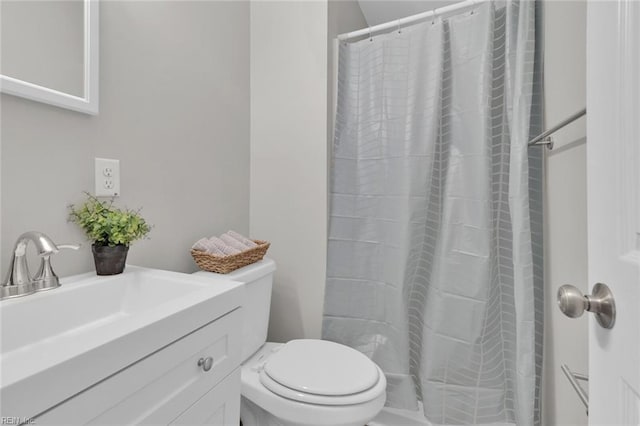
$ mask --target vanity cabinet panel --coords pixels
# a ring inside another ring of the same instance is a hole
[[[238,389],[236,393],[228,393],[230,399],[240,400],[240,380],[237,373],[230,374],[239,367],[241,355],[241,338],[242,308],[237,309],[151,354],[130,366],[96,384],[39,416],[34,420],[39,424],[167,424],[192,409],[219,384],[226,383],[230,390],[235,385]],[[230,419],[231,405],[230,401],[223,409],[222,415]],[[199,360],[206,360],[210,357],[211,361],[199,364]],[[215,407],[211,406],[210,415],[214,415]]]
[[[170,424],[175,425],[200,425],[223,426],[238,426],[240,413],[240,393],[241,389],[240,374],[241,374],[239,367],[217,386],[206,394]]]

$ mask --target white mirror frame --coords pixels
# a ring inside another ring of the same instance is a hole
[[[85,94],[81,97],[69,94],[4,75],[0,75],[0,92],[76,111],[97,116],[99,108],[99,0],[85,0],[84,17],[84,80],[83,85]]]

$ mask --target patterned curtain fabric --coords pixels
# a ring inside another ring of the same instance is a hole
[[[539,424],[539,406],[542,330],[542,220],[540,147],[527,149],[528,138],[540,129],[540,84],[536,77],[535,1],[491,1],[447,19],[434,19],[378,37],[340,45],[336,126],[332,160],[327,284],[322,338],[351,346],[370,356],[384,370],[388,381],[387,406],[413,410],[423,409],[427,420],[439,424],[509,423],[524,426]]]

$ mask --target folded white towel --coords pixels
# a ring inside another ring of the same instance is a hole
[[[245,251],[245,250],[249,249],[249,247],[236,239],[232,237],[227,234],[222,234],[220,237],[221,240],[228,245],[241,251]]]
[[[252,248],[257,246],[257,244],[253,241],[238,233],[232,230],[229,230],[226,234],[231,237],[237,240],[241,243],[249,248]]]
[[[195,250],[206,252],[207,253],[223,256],[226,254],[222,250],[218,249],[216,245],[212,243],[208,238],[202,238],[195,243],[192,247]]]
[[[210,241],[206,238],[203,238],[199,240],[191,247],[195,250],[202,251],[206,252],[208,247],[208,242]]]
[[[230,255],[239,253],[242,251],[228,245],[222,240],[219,238],[214,236],[209,239],[209,241],[216,247],[226,255]]]
[[[208,239],[205,244],[206,244],[207,249],[206,250],[207,253],[216,255],[221,256],[225,256],[226,254],[225,252],[218,248],[216,244],[215,244],[210,240]]]

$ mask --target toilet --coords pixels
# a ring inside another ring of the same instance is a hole
[[[241,376],[241,418],[243,426],[363,426],[377,415],[383,407],[386,399],[386,379],[381,369],[365,355],[351,348],[337,343],[314,339],[293,340],[283,344],[266,342],[273,277],[276,266],[273,260],[266,258],[258,262],[224,275],[202,271],[194,273],[212,280],[230,279],[244,283],[246,287],[246,300],[243,306],[244,316]]]

